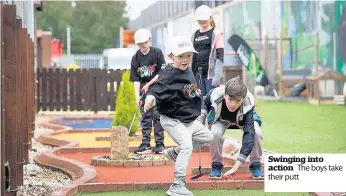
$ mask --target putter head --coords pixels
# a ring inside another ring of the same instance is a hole
[[[194,180],[199,178],[203,176],[204,175],[201,171],[201,166],[199,166],[199,174],[195,176],[191,177],[191,180]]]
[[[191,180],[194,180],[199,178],[203,176],[205,174],[201,173],[195,176],[191,177]]]

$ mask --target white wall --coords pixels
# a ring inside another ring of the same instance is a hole
[[[35,27],[36,27],[35,20],[35,9],[34,2],[33,0],[25,1],[12,1],[6,0],[1,2],[4,4],[15,4],[16,6],[16,12],[17,18],[23,19],[22,20],[22,26],[23,28],[27,28],[27,32],[34,43],[34,69],[36,73],[37,61],[37,45]]]
[[[28,34],[29,34],[31,39],[34,40],[35,30],[35,25],[34,8],[34,2],[32,1],[15,1],[14,3],[16,6],[17,17],[21,18],[22,20],[22,27],[27,28]]]
[[[266,34],[269,38],[280,37],[281,31],[281,22],[280,9],[281,11],[280,1],[261,1],[261,28],[263,39]]]
[[[183,16],[177,19],[172,21],[173,27],[173,36],[184,36],[191,37],[191,36],[193,32],[193,28],[192,30],[194,20],[192,14],[188,14],[188,15]]]

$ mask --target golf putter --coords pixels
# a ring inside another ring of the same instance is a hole
[[[191,177],[191,180],[195,180],[203,176],[204,174],[203,172],[202,174],[201,167],[201,147],[199,150],[199,174],[195,176]]]
[[[199,150],[199,174],[195,176],[191,177],[191,180],[194,180],[199,178],[203,176],[204,175],[201,170],[201,147]],[[203,84],[202,81],[202,69],[200,66],[198,69],[199,78],[200,78],[199,82],[201,86]]]
[[[128,130],[128,135],[129,135],[133,125],[136,115],[140,107],[141,106],[137,107],[137,109],[136,109],[131,122],[130,126]],[[141,101],[144,96],[144,94],[143,92],[140,96],[139,100]]]
[[[128,130],[128,135],[129,135],[133,125],[134,121],[134,120],[139,109],[139,107],[136,108],[138,109],[136,109],[132,119],[132,121]]]

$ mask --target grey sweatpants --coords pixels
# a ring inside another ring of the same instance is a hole
[[[193,149],[199,149],[204,146],[210,143],[213,139],[213,135],[209,129],[200,122],[196,120],[190,123],[183,123],[178,120],[169,118],[169,117],[160,114],[160,121],[163,128],[167,131],[170,136],[178,145],[175,149],[178,154],[175,165],[174,178],[175,176],[174,183],[185,185],[185,179],[188,165]]]
[[[212,161],[213,162],[217,162],[222,163],[223,158],[222,157],[222,152],[224,140],[223,135],[224,137],[225,130],[229,127],[223,123],[217,121],[211,126],[211,130],[213,134],[214,138],[214,139],[210,144],[210,150]],[[262,154],[262,140],[263,142],[262,132],[258,123],[255,120],[254,124],[255,130],[254,141],[254,145],[252,150],[250,154],[250,165],[256,162],[260,162]]]

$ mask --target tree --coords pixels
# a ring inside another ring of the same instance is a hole
[[[77,1],[74,9],[69,1],[46,1],[44,4],[44,11],[37,14],[37,20],[38,28],[48,31],[51,31],[54,38],[60,39],[66,44],[66,31],[67,27],[71,27],[71,53],[101,53],[106,48],[114,47],[115,41],[119,34],[120,27],[125,25],[128,19],[124,17],[126,4],[125,1]],[[64,49],[66,52],[66,47]]]
[[[128,128],[130,127],[132,120],[133,116],[136,115],[133,125],[130,132],[130,135],[135,135],[138,129],[139,117],[139,111],[135,114],[137,107],[135,100],[135,96],[134,85],[129,79],[130,79],[130,71],[128,70],[124,70],[122,76],[122,83],[117,94],[116,103],[116,108],[112,125],[115,126],[124,126]]]

